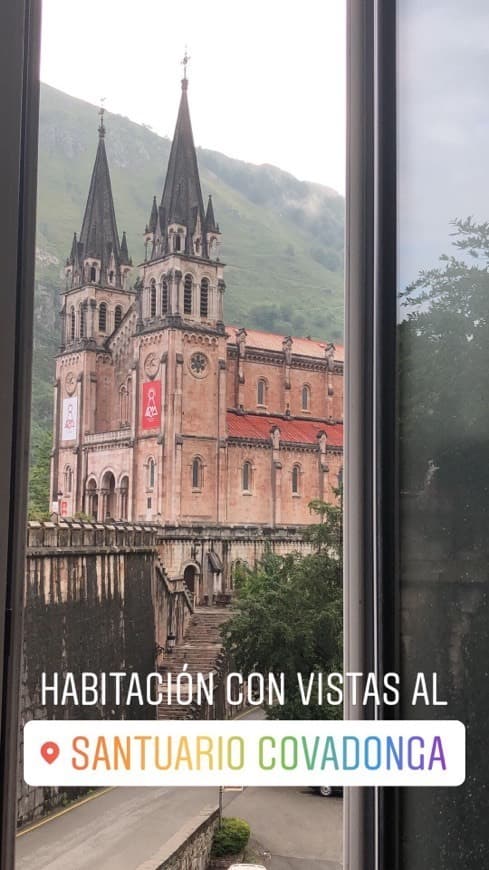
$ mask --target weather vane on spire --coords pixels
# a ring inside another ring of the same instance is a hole
[[[188,54],[188,50],[186,45],[185,47],[185,53],[182,61],[181,62],[184,68],[184,80],[187,80],[187,66],[190,59],[191,59],[189,55]]]
[[[98,113],[100,117],[99,133],[102,138],[105,135],[104,116],[105,111],[104,104],[106,98],[101,96],[100,101],[100,108]]]

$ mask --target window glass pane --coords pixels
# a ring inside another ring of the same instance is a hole
[[[489,314],[488,239],[489,199],[488,53],[489,7],[485,1],[462,4],[455,0],[400,0],[399,9],[399,69],[398,92],[399,144],[399,354],[402,661],[404,685],[412,685],[417,672],[438,673],[439,698],[448,702],[447,706],[411,707],[407,696],[403,717],[461,719],[467,726],[467,781],[460,789],[402,789],[402,867],[406,870],[429,870],[433,868],[476,870],[489,865],[489,839],[487,827],[486,723],[489,712],[487,665],[489,658],[489,537],[487,533],[489,505],[489,406],[486,400],[489,383]]]

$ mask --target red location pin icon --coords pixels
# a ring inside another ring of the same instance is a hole
[[[47,741],[41,746],[40,751],[42,757],[48,764],[52,764],[58,758],[60,750],[58,744],[51,741]]]

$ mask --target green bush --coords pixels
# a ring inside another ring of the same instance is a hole
[[[212,854],[217,857],[228,855],[235,855],[241,852],[247,844],[250,834],[250,825],[245,821],[238,818],[223,818],[221,826],[215,833],[213,841]]]

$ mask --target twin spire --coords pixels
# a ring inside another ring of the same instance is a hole
[[[219,227],[215,220],[211,196],[204,210],[196,152],[191,124],[187,95],[188,83],[186,68],[189,58],[185,52],[181,99],[160,206],[154,197],[146,235],[152,237],[153,243],[152,257],[164,255],[170,251],[169,228],[173,225],[183,228],[185,241],[180,253],[209,258],[209,234],[219,235]],[[105,146],[104,106],[99,110],[98,146],[79,240],[75,233],[70,254],[66,264],[72,287],[85,283],[93,261],[97,261],[97,283],[121,288],[123,281],[123,274],[132,263],[129,257],[125,231],[119,241],[109,169]]]
[[[188,82],[186,75],[186,65],[189,59],[186,52],[184,60],[184,77],[181,82],[182,90],[175,131],[171,147],[166,176],[160,206],[154,196],[146,234],[147,241],[152,243],[151,259],[163,256],[173,250],[169,236],[172,226],[184,229],[184,246],[181,252],[189,256],[209,257],[209,233],[219,234],[219,228],[215,220],[212,199],[209,195],[207,209],[204,208],[199,172],[187,98]]]
[[[66,264],[67,270],[71,275],[71,283],[73,287],[87,283],[93,274],[92,269],[95,268],[96,283],[121,288],[123,284],[123,274],[132,264],[129,256],[125,231],[120,242],[115,213],[110,175],[105,146],[104,108],[100,109],[99,139],[79,241],[75,232],[70,255]]]

